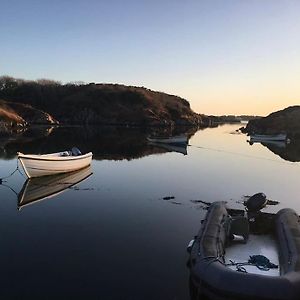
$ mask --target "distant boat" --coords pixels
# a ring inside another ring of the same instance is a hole
[[[25,154],[18,152],[18,157],[26,174],[29,178],[56,174],[70,172],[81,169],[91,164],[92,156],[92,152],[81,154],[80,150],[76,148],[72,148],[72,150],[49,154],[40,155],[30,154]]]
[[[172,144],[188,144],[188,137],[185,135],[179,135],[177,136],[164,136],[158,137],[160,136],[152,137],[148,137],[147,140],[151,142],[157,143]]]
[[[256,134],[250,135],[250,141],[252,140],[253,142],[258,141],[286,141],[287,139],[287,135],[286,133],[282,133],[280,134],[266,135],[262,135]]]
[[[46,176],[34,178],[28,178],[24,184],[22,189],[18,195],[18,210],[28,205],[47,199],[51,198],[59,194],[73,186],[81,182],[89,177],[93,174],[90,166],[86,167],[86,168],[72,172],[50,176]]]

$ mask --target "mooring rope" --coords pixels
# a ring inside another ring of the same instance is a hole
[[[23,173],[21,171],[19,165],[19,159],[17,159],[17,165],[15,169],[12,173],[7,176],[0,178],[0,185],[4,183],[2,182],[6,182],[8,181],[4,179],[7,179],[14,175],[17,171],[24,177],[25,177]]]
[[[263,271],[268,271],[271,269],[277,269],[278,267],[279,266],[271,262],[270,261],[268,258],[262,255],[253,255],[249,257],[248,261],[244,262],[236,262],[232,260],[228,260],[231,262],[224,265],[227,266],[235,266],[237,270],[238,271],[243,272],[247,272],[245,268],[242,266],[254,266]]]
[[[1,186],[5,187],[9,189],[18,197],[18,193],[11,187],[8,185],[2,183]]]
[[[292,162],[282,161],[269,158],[258,156],[251,155],[238,152],[230,151],[222,149],[213,148],[200,146],[196,145],[188,144],[188,146],[200,149],[212,151],[224,153],[234,155],[242,156],[242,157],[258,159],[263,160],[274,162],[282,164],[288,164],[292,165]]]

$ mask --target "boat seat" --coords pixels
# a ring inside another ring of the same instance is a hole
[[[245,242],[246,243],[249,237],[249,233],[250,229],[249,228],[249,222],[247,218],[243,216],[236,216],[230,220],[229,233],[229,239],[232,241],[234,241],[234,236],[239,236],[243,237],[243,242]]]
[[[77,156],[82,155],[81,151],[76,147],[73,147],[71,150],[72,156]]]

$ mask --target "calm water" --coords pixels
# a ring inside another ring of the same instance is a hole
[[[0,177],[8,175],[16,166],[16,151],[42,153],[68,149],[76,145],[85,151],[92,150],[95,156],[91,167],[93,174],[79,183],[77,182],[89,175],[89,171],[76,173],[73,177],[58,177],[54,180],[30,182],[17,173],[8,179],[4,186],[0,186],[0,251],[1,281],[0,298],[11,299],[71,298],[90,299],[189,299],[189,293],[186,245],[198,230],[205,212],[196,200],[212,201],[225,200],[232,207],[240,207],[244,196],[263,191],[269,199],[280,201],[280,205],[267,207],[268,211],[276,211],[284,207],[291,207],[300,213],[299,192],[300,163],[285,160],[300,160],[297,145],[248,145],[245,135],[235,134],[240,124],[206,129],[191,133],[187,155],[147,144],[145,132],[112,128],[60,128],[47,133],[38,130],[32,134],[25,133],[17,142],[1,141]],[[41,201],[33,201],[55,192],[61,192]],[[175,196],[173,200],[162,200],[167,196]]]

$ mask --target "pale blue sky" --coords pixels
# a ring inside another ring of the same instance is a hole
[[[289,105],[300,103],[300,0],[237,0],[177,1],[161,0],[144,1],[140,0],[84,1],[78,0],[42,1],[30,0],[26,1],[0,0],[0,73],[27,79],[48,78],[63,81],[108,82],[142,86],[177,95],[188,99],[195,111],[211,114],[247,113],[252,114],[264,114]]]

